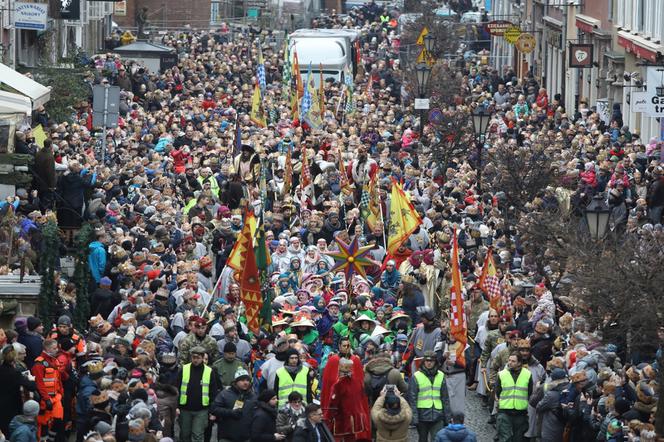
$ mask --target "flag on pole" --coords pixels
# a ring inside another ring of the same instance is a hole
[[[374,173],[368,182],[363,187],[363,191],[361,197],[360,206],[361,216],[367,224],[370,230],[372,230],[376,227],[377,223],[380,219],[380,202],[377,190],[377,173]]]
[[[314,188],[307,157],[306,154],[306,150],[302,150],[302,168],[300,185],[302,190],[301,207],[303,209],[311,207],[316,205]]]
[[[267,271],[267,270],[271,264],[271,256],[268,250],[266,242],[266,237],[264,225],[263,221],[261,219],[261,223],[257,226],[257,231],[255,248],[256,260],[256,264],[259,270],[263,271]]]
[[[319,103],[319,107],[321,115],[324,116],[326,111],[325,100],[325,93],[324,84],[323,71],[322,62],[319,66],[319,88],[318,93]]]
[[[291,113],[293,121],[298,120],[300,120],[299,106],[298,104],[297,91],[290,90],[290,94],[291,98],[290,97],[291,103]]]
[[[258,82],[260,87],[261,93],[264,93],[266,89],[266,73],[263,56],[261,47],[259,43],[258,50],[258,57],[257,76]]]
[[[388,236],[388,253],[395,255],[400,246],[404,243],[422,222],[421,218],[415,209],[399,183],[392,177],[392,185],[390,205],[390,214]]]
[[[479,279],[478,285],[486,294],[489,300],[491,308],[499,312],[500,312],[502,301],[502,297],[500,285],[500,281],[498,279],[494,260],[492,247],[489,247],[485,261]]]
[[[292,186],[293,178],[292,157],[291,146],[289,142],[286,155],[284,171],[284,181],[282,191],[282,195],[289,195]]]
[[[304,87],[299,64],[297,53],[296,49],[294,52],[293,58],[292,75],[295,76],[296,88],[297,95],[298,99],[303,96],[304,92]]]
[[[311,77],[312,71],[311,62],[308,69],[307,80],[307,86],[304,90],[303,96],[302,97],[300,109],[302,118],[305,119],[309,110],[313,104],[312,90],[309,86],[309,80]]]
[[[259,276],[254,247],[254,243],[249,223],[246,223],[238,239],[238,244],[240,244],[240,258],[241,268],[238,280],[240,285],[241,299],[245,307],[245,312],[248,328],[257,336],[260,330],[260,312],[263,306]]]
[[[459,264],[459,259],[457,233],[455,228],[453,236],[453,243],[451,261],[452,259],[452,286],[450,296],[451,305],[450,312],[450,333],[458,343],[456,355],[456,363],[465,367],[465,348],[467,344],[467,327],[466,316],[464,310],[464,299],[462,285],[462,277]]]
[[[260,88],[257,83],[254,88],[252,99],[252,105],[250,113],[250,118],[253,123],[259,127],[263,128],[267,127],[266,116],[262,105]]]
[[[310,76],[308,80],[307,91],[305,91],[305,95],[308,93],[311,98],[311,103],[307,112],[302,112],[303,118],[311,128],[316,129],[320,128],[323,124],[322,115],[320,105],[319,91],[315,86],[315,82],[313,76]]]
[[[241,119],[239,114],[240,113],[236,114],[236,124],[234,138],[234,153],[237,154],[241,152],[242,141],[241,138]]]
[[[286,36],[284,47],[284,65],[282,73],[282,85],[283,95],[284,99],[288,99],[290,94],[291,89],[292,75],[292,68],[289,55],[289,40]]]
[[[234,245],[231,251],[227,260],[226,265],[230,267],[237,272],[242,271],[242,256],[243,248],[246,244],[238,240]],[[249,234],[252,235],[252,230],[255,234],[256,228],[256,224],[255,217],[252,211],[249,211],[245,216],[243,229],[248,229]]]

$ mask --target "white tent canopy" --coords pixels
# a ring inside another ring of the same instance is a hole
[[[50,88],[46,87],[22,74],[5,65],[0,63],[0,83],[7,85],[21,94],[27,96],[32,102],[32,109],[35,109],[49,101],[51,92]]]
[[[22,95],[3,91],[0,91],[0,114],[6,114],[21,113],[29,116],[32,112],[32,103],[30,99]]]

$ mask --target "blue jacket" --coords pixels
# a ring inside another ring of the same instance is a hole
[[[438,432],[435,438],[435,442],[476,442],[477,440],[475,433],[468,429],[462,424],[451,424],[446,427]]]
[[[104,275],[106,264],[106,253],[105,246],[98,241],[94,241],[89,244],[89,255],[88,260],[89,266],[92,276],[98,284]]]
[[[90,395],[98,389],[97,385],[94,382],[87,374],[81,378],[77,395],[76,407],[76,411],[78,418],[85,421],[87,419],[88,415],[92,408],[90,401]]]
[[[10,436],[8,440],[11,442],[37,442],[37,429],[35,420],[30,420],[21,415],[16,415],[11,421],[9,425],[9,430]]]

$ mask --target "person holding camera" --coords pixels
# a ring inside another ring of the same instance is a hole
[[[412,411],[408,403],[402,396],[400,391],[392,384],[388,384],[383,389],[381,393],[375,402],[371,411],[371,417],[376,429],[376,442],[405,442],[408,438],[408,428],[412,419]]]

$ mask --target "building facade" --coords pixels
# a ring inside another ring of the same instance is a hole
[[[523,76],[525,67],[530,70],[551,95],[560,93],[569,113],[574,112],[582,101],[589,106],[604,110],[609,115],[614,104],[620,104],[625,124],[640,132],[641,138],[646,141],[660,135],[660,124],[657,119],[635,110],[631,98],[634,92],[643,91],[646,80],[646,70],[649,65],[664,65],[664,0],[494,0],[491,5],[492,20],[507,20],[519,25],[524,32],[532,33],[537,40],[536,49],[525,57],[501,37],[492,37],[491,63],[501,71],[508,65]],[[569,68],[569,46],[576,43],[589,44],[593,47],[592,68]]]

